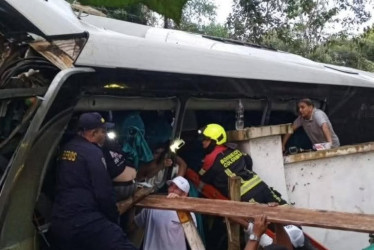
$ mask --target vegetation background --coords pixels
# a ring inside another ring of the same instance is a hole
[[[81,4],[92,6],[102,11],[109,17],[154,26],[162,26],[166,28],[177,29],[227,39],[233,39],[248,43],[256,44],[300,55],[320,62],[356,68],[362,70],[374,72],[374,26],[363,27],[371,19],[374,8],[373,0],[233,0],[232,10],[225,23],[221,24],[216,22],[216,14],[217,6],[213,0],[80,0]]]

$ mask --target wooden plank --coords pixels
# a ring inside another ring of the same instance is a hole
[[[136,205],[142,207],[146,207],[159,209],[182,210],[213,215],[227,217],[236,217],[253,218],[254,215],[265,214],[270,222],[285,224],[290,224],[341,230],[362,232],[369,233],[374,232],[374,215],[366,214],[349,213],[321,210],[317,210],[298,208],[286,206],[269,207],[267,204],[253,204],[249,203],[223,200],[219,200],[196,198],[184,198],[168,199],[164,196],[158,195],[151,195],[144,199]]]
[[[140,188],[135,192],[133,196],[123,201],[117,202],[117,208],[119,212],[119,214],[123,214],[124,213],[138,202],[153,192],[154,192],[154,188]]]
[[[219,192],[214,186],[207,184],[201,181],[199,175],[191,169],[187,168],[186,175],[186,176],[206,198],[215,199],[227,200],[227,197],[226,197]],[[245,228],[247,228],[248,224],[247,220],[242,218],[234,217],[229,217],[230,221],[234,222],[240,225]],[[311,242],[313,246],[320,250],[325,250],[327,249],[323,246],[313,238],[304,232],[304,234]],[[274,238],[275,236],[273,232],[272,231],[268,229],[266,233],[271,237]]]
[[[55,45],[52,44],[47,41],[37,41],[39,42],[30,43],[30,46],[43,56],[53,64],[62,70],[74,67],[72,58],[68,56],[65,52],[60,49]]]
[[[252,127],[246,128],[242,130],[227,131],[228,142],[229,141],[247,141],[251,139],[270,136],[277,135],[288,134],[292,134],[293,132],[291,123],[287,123],[289,124],[271,125],[270,126]]]
[[[240,250],[240,225],[236,223],[231,221],[226,217],[226,223],[228,231],[229,238],[228,243],[228,249],[231,250]],[[236,201],[240,201],[241,197],[240,194],[241,178],[237,176],[233,177],[228,178],[229,185],[229,194],[230,200]]]
[[[196,250],[205,250],[205,247],[200,237],[193,220],[191,216],[190,212],[182,211],[177,211],[177,214],[183,228],[188,243],[191,249]]]

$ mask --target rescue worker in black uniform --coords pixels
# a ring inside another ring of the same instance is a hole
[[[103,153],[100,147],[103,145],[106,137],[106,129],[114,125],[106,122],[99,113],[85,113],[80,116],[78,123],[79,130],[78,135],[64,146],[57,170],[57,191],[53,211],[51,227],[51,231],[52,239],[57,249],[67,250],[90,249],[100,250],[107,249],[136,249],[128,239],[118,224],[118,212],[115,201],[114,193],[110,177],[107,171]]]
[[[278,192],[268,187],[255,172],[252,171],[252,160],[250,156],[236,149],[236,144],[232,144],[226,143],[227,139],[226,133],[223,127],[218,124],[209,124],[198,131],[201,139],[205,154],[203,165],[199,172],[199,174],[204,182],[214,186],[224,195],[228,198],[228,177],[238,176],[241,177],[241,185],[240,192],[242,201],[251,201],[259,203],[268,203],[275,202],[282,205],[287,203],[281,197]]]
[[[136,189],[136,184],[135,180],[137,173],[133,162],[129,161],[126,153],[122,149],[119,143],[113,139],[107,139],[104,144],[102,148],[103,153],[107,166],[107,170],[112,181],[113,186],[116,194],[116,200],[121,201],[126,199],[133,195]]]

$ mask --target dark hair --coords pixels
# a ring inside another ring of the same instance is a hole
[[[300,99],[298,102],[298,105],[300,103],[304,103],[308,105],[309,106],[313,106],[314,108],[314,104],[312,100],[308,98],[303,98],[304,99]]]

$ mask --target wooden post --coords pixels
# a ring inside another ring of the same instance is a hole
[[[227,217],[225,218],[228,232],[228,249],[231,250],[240,250],[240,225],[236,223],[231,221]],[[233,177],[229,177],[228,184],[229,182],[229,198],[234,201],[240,201],[241,197],[240,194],[241,178],[237,176]]]
[[[196,250],[205,250],[205,247],[200,237],[193,220],[191,216],[190,212],[182,211],[177,211],[177,214],[183,228],[188,243],[191,249]]]

